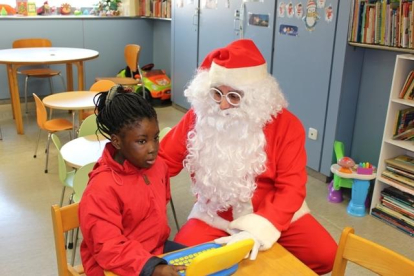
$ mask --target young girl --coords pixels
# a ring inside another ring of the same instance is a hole
[[[83,236],[81,251],[82,262],[87,275],[103,275],[103,270],[108,270],[120,275],[180,275],[176,272],[186,267],[167,265],[166,261],[155,256],[163,253],[181,248],[182,246],[166,240],[171,232],[167,222],[166,205],[170,197],[170,186],[167,167],[161,158],[157,158],[159,143],[159,130],[156,112],[150,104],[139,95],[126,90],[121,86],[114,86],[107,92],[99,92],[95,98],[98,131],[111,141],[106,144],[102,157],[98,161],[90,175],[89,182],[81,200],[79,212],[80,226]]]

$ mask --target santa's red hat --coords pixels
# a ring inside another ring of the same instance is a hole
[[[233,42],[227,46],[213,51],[206,57],[200,67],[200,68],[209,70],[209,77],[211,85],[228,85],[234,87],[239,87],[243,85],[247,85],[261,80],[267,76],[267,67],[266,62],[259,50],[252,40],[242,39]]]

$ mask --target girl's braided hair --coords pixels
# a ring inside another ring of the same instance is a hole
[[[117,85],[112,87],[109,91],[101,92],[95,95],[94,100],[97,126],[100,133],[105,137],[110,140],[110,136],[113,134],[118,134],[123,127],[129,126],[146,118],[149,119],[157,119],[157,115],[154,109],[143,97],[129,89],[119,85]]]

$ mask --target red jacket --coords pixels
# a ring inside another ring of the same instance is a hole
[[[166,164],[159,157],[150,169],[138,169],[126,160],[122,166],[112,159],[116,149],[108,142],[102,156],[90,174],[90,180],[81,200],[79,211],[80,226],[83,236],[81,251],[82,262],[87,275],[103,275],[103,269],[111,271],[119,275],[138,275],[149,258],[155,255],[162,254],[164,245],[170,233],[170,229],[167,222],[166,205],[170,197],[170,186],[167,168]],[[150,181],[145,181],[144,176]]]

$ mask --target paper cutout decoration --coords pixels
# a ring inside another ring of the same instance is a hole
[[[320,17],[319,16],[317,12],[316,5],[314,1],[312,0],[308,0],[306,10],[305,17],[304,15],[303,20],[305,23],[306,28],[310,31],[313,31]]]
[[[332,22],[334,15],[333,8],[330,4],[329,6],[325,8],[325,21],[330,22]]]
[[[301,2],[295,5],[295,12],[296,18],[301,19],[303,16],[303,6]]]
[[[286,4],[283,1],[279,3],[278,10],[278,17],[279,17],[283,18],[285,15]]]

